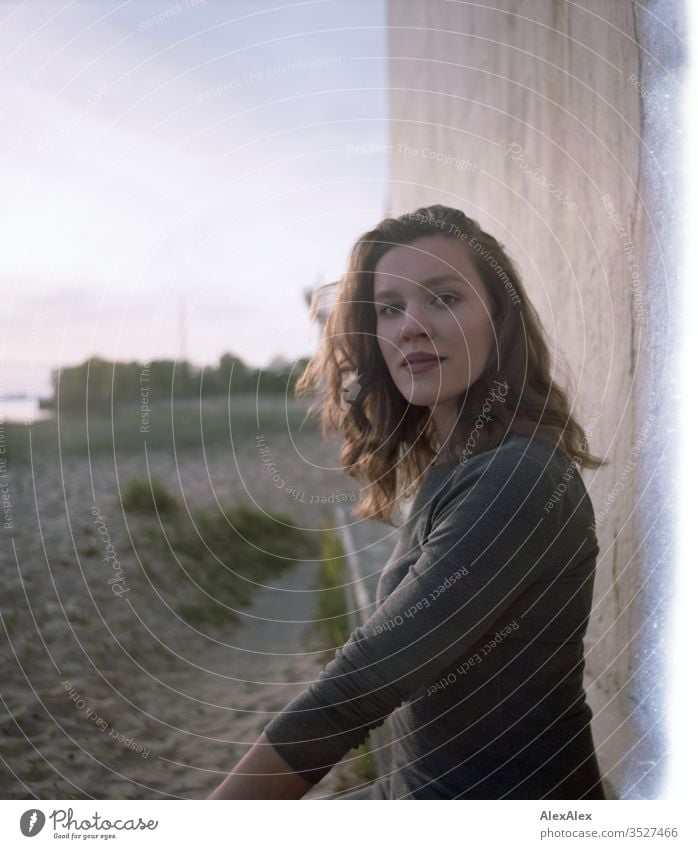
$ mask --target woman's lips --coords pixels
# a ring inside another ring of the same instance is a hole
[[[442,357],[437,359],[437,358],[412,362],[407,362],[401,367],[408,369],[412,374],[417,374],[429,371],[438,366],[445,358]]]

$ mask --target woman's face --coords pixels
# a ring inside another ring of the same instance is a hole
[[[459,396],[482,375],[493,344],[492,305],[485,286],[474,267],[467,246],[455,237],[430,235],[417,238],[413,243],[393,247],[378,261],[374,278],[374,304],[376,313],[378,345],[395,385],[408,402],[420,406],[429,406],[442,443],[446,439],[457,412]],[[418,353],[431,357],[416,363],[409,355]]]

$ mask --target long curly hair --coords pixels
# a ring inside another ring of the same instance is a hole
[[[396,218],[388,217],[358,238],[351,249],[347,270],[339,281],[316,289],[311,300],[311,316],[321,315],[323,300],[329,290],[337,296],[325,321],[319,347],[294,385],[297,397],[311,396],[308,414],[319,413],[323,439],[340,432],[344,438],[339,459],[345,473],[367,484],[351,514],[358,518],[370,518],[394,524],[391,513],[399,499],[413,497],[422,475],[440,448],[429,407],[410,404],[395,386],[378,346],[373,290],[376,264],[393,246],[410,244],[419,237],[438,234],[444,238],[456,238],[467,244],[473,263],[491,298],[496,339],[482,375],[460,396],[457,422],[443,456],[450,462],[464,462],[473,455],[495,448],[510,433],[550,441],[581,468],[597,468],[608,463],[589,453],[586,434],[571,412],[566,393],[551,379],[551,360],[540,318],[526,295],[518,271],[501,244],[461,210],[434,204]],[[477,439],[472,438],[474,423],[477,427]],[[458,446],[465,446],[457,458]]]

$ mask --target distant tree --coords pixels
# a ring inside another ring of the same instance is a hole
[[[221,356],[217,366],[194,367],[189,361],[161,359],[143,363],[137,361],[113,362],[95,356],[76,366],[53,369],[51,378],[53,395],[44,406],[55,407],[60,398],[61,409],[80,411],[87,409],[107,413],[112,406],[148,403],[171,398],[214,397],[229,393],[235,394],[258,392],[265,394],[285,393],[299,366],[308,360],[302,360],[294,365],[286,363],[277,370],[251,369],[238,357],[228,352]]]
[[[294,363],[288,361],[283,355],[277,354],[272,358],[267,366],[267,370],[275,373],[284,372],[291,372]]]

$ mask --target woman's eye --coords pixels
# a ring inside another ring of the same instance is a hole
[[[449,298],[455,300],[456,300],[456,296],[452,294],[448,293],[443,293],[436,296],[436,300],[443,302],[445,298],[447,299]]]
[[[448,307],[455,301],[459,300],[456,295],[449,293],[441,293],[436,295],[434,299],[440,305]],[[378,310],[379,315],[389,316],[394,315],[390,310],[396,310],[398,311],[402,309],[401,305],[397,304],[386,304],[382,306]],[[445,299],[452,299],[447,303]]]
[[[388,315],[392,314],[386,311],[394,309],[399,309],[399,305],[391,304],[393,305],[383,305],[379,310],[379,315]]]

